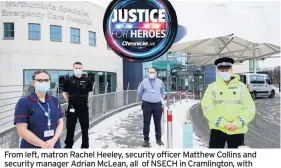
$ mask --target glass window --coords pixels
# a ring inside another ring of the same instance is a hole
[[[84,74],[89,78],[92,83],[96,82],[95,87],[95,94],[101,94],[105,93],[105,90],[106,84],[108,81],[108,85],[107,92],[114,92],[116,91],[117,81],[117,77],[116,73],[104,72],[84,71],[85,73]],[[73,75],[73,71],[71,70],[47,70],[49,73],[51,77],[51,88],[48,92],[49,94],[53,94],[54,89],[58,81],[59,87],[59,93],[58,98],[61,103],[64,103],[65,101],[62,95],[62,86],[66,78]],[[30,85],[32,82],[32,77],[33,73],[37,70],[24,70],[24,80],[23,82],[25,86],[28,84]],[[31,85],[30,87],[26,88],[26,90],[28,94],[34,91],[34,87]]]
[[[14,37],[14,23],[4,23],[4,39],[13,39]]]
[[[112,92],[112,73],[107,73],[107,81],[108,85],[107,90],[108,93]]]
[[[75,28],[71,28],[70,32],[71,36],[71,43],[80,43],[80,29]]]
[[[98,73],[99,87],[99,94],[101,94],[105,93],[105,73],[104,72],[100,72]]]
[[[59,75],[58,78],[59,78],[59,82],[60,92],[61,92],[63,84],[64,84],[65,80],[65,79],[69,77],[69,71],[62,71],[60,70],[58,74]]]
[[[97,74],[95,72],[89,71],[88,73],[88,77],[92,83],[92,84],[97,81],[94,79],[96,79],[95,75]]]
[[[57,70],[47,70],[51,77],[51,89],[54,89],[56,85],[56,83],[58,80],[59,75],[59,71]]]
[[[58,98],[61,103],[65,103],[66,102],[63,97],[62,92],[62,88],[65,81],[69,76],[69,71],[65,70],[60,70],[58,74],[59,86],[59,91],[58,89],[59,93]]]
[[[24,70],[24,86],[25,86],[32,83],[32,77],[33,73],[37,70]]]
[[[73,70],[69,71],[69,76],[73,76],[74,74]]]
[[[257,83],[262,84],[266,83],[265,82],[264,76],[257,76]]]
[[[51,25],[50,28],[50,40],[53,41],[57,41],[61,42],[62,40],[62,30],[61,26],[59,26]]]
[[[92,46],[96,46],[96,33],[94,32],[89,31],[89,45]]]
[[[116,89],[117,85],[117,77],[116,73],[112,73],[112,81],[111,79],[112,87],[112,92],[116,92],[116,91],[117,87]]]
[[[29,30],[29,40],[40,40],[41,33],[40,32],[40,24],[36,24],[30,23],[28,24],[29,28],[28,26]]]
[[[250,78],[250,82],[253,83],[257,83],[257,76],[255,75],[251,75]]]
[[[240,81],[244,83],[245,85],[246,83],[246,75],[240,75]]]
[[[23,91],[24,90],[26,94],[27,95],[33,92],[34,91],[34,87],[32,85],[32,77],[33,73],[37,70],[24,70],[24,79],[23,84],[24,82],[24,87]]]

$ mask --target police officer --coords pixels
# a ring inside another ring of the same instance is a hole
[[[16,125],[17,131],[20,137],[22,137],[20,148],[61,148],[60,139],[59,139],[63,129],[63,120],[64,114],[60,106],[58,99],[53,96],[46,94],[50,87],[50,76],[48,72],[44,70],[35,71],[32,77],[33,81],[33,86],[35,87],[35,91],[28,96],[21,98],[16,105],[15,109],[14,124]]]
[[[80,62],[75,62],[73,65],[73,69],[74,75],[65,80],[65,82],[63,86],[63,95],[68,104],[68,109],[66,113],[67,122],[66,125],[67,129],[67,133],[65,143],[66,144],[65,148],[72,148],[72,147],[74,143],[74,138],[75,128],[78,118],[81,127],[82,133],[82,143],[81,148],[89,148],[89,140],[88,135],[89,123],[88,100],[89,96],[93,90],[92,85],[92,84],[88,78],[84,76],[82,76],[82,63]]]
[[[151,116],[153,115],[156,137],[156,142],[159,146],[164,145],[161,139],[162,134],[161,133],[161,125],[162,109],[162,105],[161,100],[165,98],[165,88],[163,82],[159,79],[154,76],[156,76],[156,72],[154,68],[150,68],[148,71],[149,75],[149,78],[143,80],[140,85],[137,92],[138,96],[143,100],[142,104],[143,114],[143,132],[144,140],[143,147],[148,147],[150,146],[149,139],[150,126]]]
[[[228,147],[229,148],[237,148],[244,145],[244,135],[248,130],[248,125],[250,121],[254,119],[255,113],[255,104],[247,88],[244,83],[240,82],[240,77],[232,72],[232,65],[234,62],[233,58],[224,57],[216,60],[215,64],[217,67],[217,76],[216,81],[210,84],[207,89],[202,100],[201,104],[204,115],[209,121],[209,127],[211,130],[210,135],[209,148],[224,148],[226,142]]]

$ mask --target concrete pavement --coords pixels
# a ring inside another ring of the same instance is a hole
[[[249,127],[249,131],[245,137],[245,141],[246,145],[252,148],[280,148],[280,98],[279,96],[272,99],[268,98],[261,98],[255,100],[257,110],[255,119],[250,123]],[[209,139],[209,131],[206,119],[203,115],[200,104],[199,104],[190,109],[191,115],[195,132],[198,137],[208,143]]]

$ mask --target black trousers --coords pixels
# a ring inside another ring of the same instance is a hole
[[[145,141],[149,141],[150,124],[152,115],[153,115],[154,124],[155,126],[156,140],[161,140],[161,135],[162,137],[161,130],[161,126],[162,108],[162,104],[161,102],[157,103],[151,103],[143,101],[142,107],[143,111],[143,131],[144,139]]]
[[[224,148],[226,143],[228,148],[237,148],[244,145],[244,134],[239,134],[229,135],[223,132],[218,130],[212,129],[210,135],[209,148]]]
[[[74,113],[69,111],[71,106],[70,104],[67,111],[66,120],[67,118],[66,125],[67,133],[65,143],[66,144],[65,148],[72,148],[74,142],[75,126],[76,128],[77,119],[79,119],[80,127],[81,125],[82,135],[82,143],[81,148],[89,148],[89,139],[88,135],[89,123],[89,115],[88,108],[87,104],[79,104],[77,105],[73,105],[75,111]]]

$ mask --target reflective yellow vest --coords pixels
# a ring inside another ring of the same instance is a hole
[[[234,134],[247,133],[248,129],[248,123],[254,118],[255,114],[255,104],[245,84],[240,81],[240,76],[232,73],[232,80],[228,85],[218,75],[216,81],[210,84],[205,92],[205,93],[201,102],[201,106],[203,111],[204,116],[208,119],[209,123],[209,129],[216,129],[224,132],[228,134]],[[234,131],[230,131],[224,128],[224,126],[227,121],[236,123],[238,128]]]

